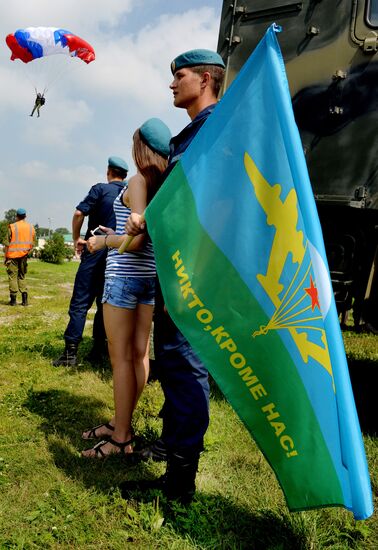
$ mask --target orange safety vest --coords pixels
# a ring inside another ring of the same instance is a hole
[[[23,220],[10,224],[11,234],[10,244],[9,245],[6,256],[8,258],[17,258],[24,257],[33,247],[34,242],[35,232],[33,225]]]

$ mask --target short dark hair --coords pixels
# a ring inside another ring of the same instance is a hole
[[[109,166],[108,169],[112,176],[119,178],[124,179],[127,177],[127,171],[121,168],[112,166]]]
[[[26,214],[16,214],[17,218],[20,220],[24,219],[26,218]]]
[[[217,98],[223,83],[225,72],[225,68],[215,65],[200,65],[198,66],[188,67],[189,69],[198,74],[201,75],[205,72],[209,72],[212,78],[212,88],[214,93]]]

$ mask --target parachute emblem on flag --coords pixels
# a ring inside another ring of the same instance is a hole
[[[297,196],[295,190],[291,189],[284,201],[280,199],[281,186],[277,184],[271,186],[261,173],[248,153],[245,153],[244,162],[248,176],[252,184],[257,199],[267,216],[267,223],[274,226],[276,230],[271,249],[266,274],[258,274],[257,278],[275,307],[275,311],[267,324],[252,333],[253,338],[266,334],[271,330],[288,330],[299,352],[304,363],[308,364],[310,357],[325,368],[333,380],[332,371],[326,335],[323,323],[323,316],[326,312],[327,306],[327,299],[323,307],[318,290],[314,282],[313,261],[309,242],[301,231],[297,229],[298,217]],[[283,297],[280,296],[285,287],[280,281],[289,253],[293,262],[298,265],[294,275],[285,290]]]

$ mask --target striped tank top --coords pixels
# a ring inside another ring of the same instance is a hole
[[[117,248],[110,248],[108,252],[106,265],[105,276],[110,277],[114,276],[119,277],[152,277],[156,276],[156,269],[152,243],[150,237],[147,235],[142,249],[132,252],[127,252],[123,254],[119,254]],[[116,235],[125,235],[125,224],[131,212],[130,208],[123,205],[122,196],[127,188],[127,184],[126,186],[117,197],[114,202],[113,206],[116,219]]]

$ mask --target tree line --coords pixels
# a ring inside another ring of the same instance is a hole
[[[6,235],[8,229],[8,225],[16,221],[16,209],[10,209],[4,212],[4,219],[0,221],[0,242],[4,242],[3,241]],[[65,227],[60,227],[54,230],[41,226],[40,227],[38,223],[34,225],[36,233],[36,238],[41,238],[48,237],[53,234],[56,233],[63,235],[71,233],[70,230]]]

